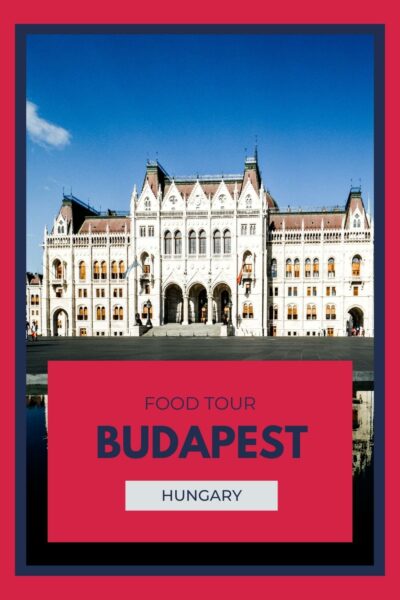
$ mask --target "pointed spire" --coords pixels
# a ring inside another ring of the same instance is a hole
[[[137,189],[136,184],[135,184],[132,191],[130,203],[130,210],[131,216],[134,212],[136,199],[137,199]]]
[[[233,196],[235,203],[237,202],[238,198],[238,185],[236,180],[235,183],[233,192]]]
[[[264,187],[262,179],[261,181],[259,193],[259,197],[262,202],[263,199],[264,191]]]

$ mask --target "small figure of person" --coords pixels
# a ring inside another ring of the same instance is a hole
[[[141,314],[137,313],[135,315],[135,321],[136,325],[140,325],[140,326],[142,325],[142,321],[140,317],[140,315]]]
[[[26,340],[27,340],[29,335],[30,325],[28,321],[26,321]]]
[[[37,335],[37,326],[35,321],[33,321],[31,327],[31,335],[32,341],[36,341]]]

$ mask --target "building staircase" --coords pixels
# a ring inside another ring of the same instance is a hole
[[[219,324],[209,325],[198,323],[187,325],[182,325],[178,323],[172,323],[160,326],[156,326],[148,330],[144,335],[147,337],[219,337],[223,334],[221,332],[223,326]]]

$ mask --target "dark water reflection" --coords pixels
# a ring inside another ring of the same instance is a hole
[[[353,390],[353,543],[279,543],[253,544],[249,543],[233,544],[200,544],[200,553],[196,544],[174,543],[153,544],[133,543],[47,543],[47,395],[27,395],[27,565],[88,565],[173,564],[188,565],[192,564],[285,565],[373,565],[373,445],[374,391],[362,388]]]

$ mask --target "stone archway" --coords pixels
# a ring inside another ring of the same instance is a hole
[[[170,284],[166,289],[165,293],[164,316],[164,324],[173,323],[182,323],[183,317],[183,296],[181,288],[176,284]]]
[[[359,333],[364,326],[364,314],[361,308],[357,307],[352,307],[348,312],[349,318],[347,322],[347,332],[349,336],[353,335],[354,331]]]
[[[64,337],[69,335],[69,321],[68,314],[65,309],[61,308],[55,310],[53,314],[52,329],[52,336],[62,336]]]
[[[207,292],[205,287],[201,284],[194,284],[191,288],[189,292],[189,323],[207,323],[207,312],[208,308],[207,301]]]
[[[213,295],[214,303],[213,318],[213,322],[220,323],[228,323],[229,319],[229,303],[232,299],[232,293],[230,287],[225,283],[219,283],[214,289]]]

